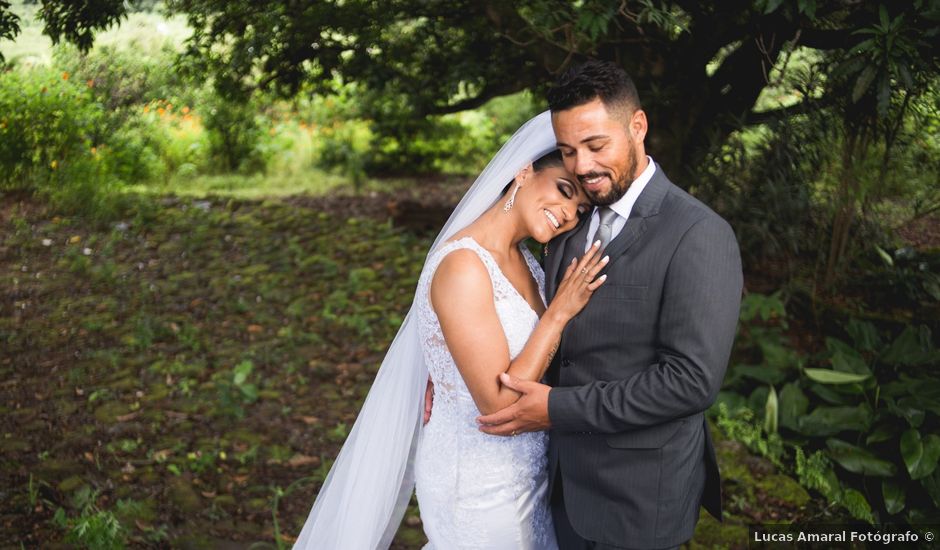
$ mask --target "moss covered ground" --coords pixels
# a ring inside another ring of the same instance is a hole
[[[52,214],[35,201],[9,198],[0,203],[0,429],[0,539],[52,549],[74,539],[78,525],[114,525],[112,540],[133,547],[240,548],[288,545],[303,523],[318,488],[353,421],[386,348],[405,315],[431,235],[397,228],[389,223],[386,198],[373,198],[371,208],[357,208],[339,200],[246,200],[166,197],[142,200],[121,220],[99,228]],[[816,505],[801,487],[736,443],[718,438],[719,458],[725,479],[726,521],[721,525],[704,515],[691,548],[742,547],[748,522],[799,519]],[[395,543],[396,548],[417,548],[424,542],[416,509],[412,506]]]

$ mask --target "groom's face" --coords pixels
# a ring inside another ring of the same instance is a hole
[[[559,148],[562,153],[566,168],[578,178],[588,196],[595,205],[610,205],[620,199],[640,172],[640,159],[646,160],[643,142],[646,131],[646,118],[642,110],[635,110],[631,113],[623,112],[609,112],[603,102],[598,98],[591,102],[551,114]]]

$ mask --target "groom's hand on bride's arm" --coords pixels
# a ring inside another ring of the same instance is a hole
[[[548,414],[548,395],[551,389],[549,386],[536,382],[519,379],[504,373],[499,376],[503,385],[522,394],[520,398],[513,404],[495,413],[477,418],[481,431],[492,435],[511,436],[526,432],[547,430],[551,425]]]
[[[427,424],[429,422],[431,415],[433,403],[434,391],[433,383],[429,375],[427,383],[425,397],[423,420],[423,424]]]

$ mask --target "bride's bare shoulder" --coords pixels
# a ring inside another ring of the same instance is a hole
[[[432,301],[434,296],[446,297],[450,300],[479,299],[492,295],[489,272],[477,252],[469,248],[458,248],[447,253],[438,266],[431,281],[431,287]]]

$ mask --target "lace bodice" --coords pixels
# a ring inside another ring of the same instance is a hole
[[[538,315],[504,275],[490,253],[469,236],[456,241],[448,242],[429,257],[418,284],[416,305],[419,322],[419,334],[428,368],[435,385],[435,410],[438,405],[438,396],[442,406],[450,405],[452,398],[465,397],[469,399],[470,395],[454,363],[443,337],[438,319],[430,303],[429,296],[431,282],[438,266],[449,253],[459,249],[470,249],[476,252],[490,274],[497,314],[505,332],[511,359],[515,358],[523,349],[528,338],[538,321]],[[525,247],[520,247],[538,286],[541,298],[544,304],[544,274],[537,261]]]
[[[446,244],[430,255],[418,283],[415,304],[423,353],[435,390],[431,420],[422,430],[417,457],[416,470],[419,505],[431,548],[518,548],[541,549],[556,547],[546,496],[547,489],[546,456],[547,433],[526,433],[513,437],[491,436],[479,431],[476,419],[480,414],[446,345],[438,319],[430,303],[430,285],[437,267],[448,254],[459,249],[473,249],[487,269],[492,285],[495,307],[507,341],[511,360],[520,353],[538,322],[538,315],[504,275],[490,253],[469,236]],[[534,257],[524,246],[520,247],[544,302],[544,274]]]

